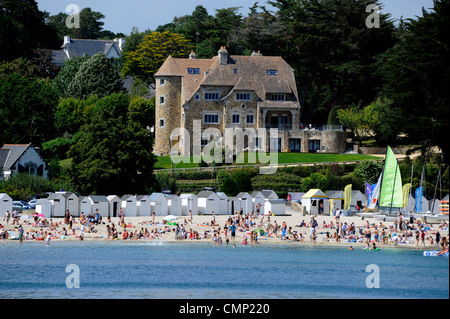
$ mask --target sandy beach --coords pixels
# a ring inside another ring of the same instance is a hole
[[[241,217],[241,226],[237,227],[234,240],[231,236],[231,229],[223,229],[230,218],[234,220],[237,216],[215,215],[215,225],[212,224],[214,217],[210,215],[194,215],[191,223],[188,216],[179,216],[176,221],[179,226],[179,237],[185,234],[185,239],[176,239],[176,225],[169,225],[163,220],[164,216],[155,216],[154,221],[152,217],[124,217],[126,227],[120,224],[120,218],[102,219],[102,223],[91,227],[86,224],[83,228],[78,217],[74,218],[72,229],[64,222],[64,218],[53,218],[48,221],[55,226],[35,226],[33,218],[18,220],[24,229],[24,243],[41,240],[44,244],[49,233],[51,242],[57,241],[80,240],[80,234],[84,232],[83,240],[96,240],[100,241],[123,240],[125,229],[128,234],[127,241],[145,240],[150,241],[183,242],[207,242],[218,244],[245,245],[278,243],[316,245],[341,245],[364,248],[366,244],[365,230],[370,229],[372,236],[370,241],[375,243],[379,249],[386,247],[411,248],[427,250],[438,249],[435,241],[436,233],[440,232],[441,238],[448,235],[448,225],[432,224],[425,225],[425,244],[419,239],[418,245],[416,239],[416,230],[406,230],[406,235],[402,237],[405,231],[395,230],[394,222],[383,222],[370,218],[363,219],[358,216],[340,216],[341,225],[346,223],[349,227],[353,225],[354,233],[348,227],[346,234],[342,234],[342,229],[338,232],[341,236],[337,239],[336,228],[336,220],[334,216],[313,216],[318,225],[315,230],[316,240],[313,240],[311,225],[312,216],[308,215],[304,216],[288,205],[285,216],[267,216],[248,219],[249,228],[245,228],[245,218]],[[7,244],[17,233],[18,224],[12,224],[12,218],[7,225],[5,219],[0,222],[11,234],[9,240],[3,242]],[[118,237],[113,239],[112,233],[108,239],[108,225],[110,230],[114,226]],[[252,231],[258,230],[257,241],[252,240]],[[282,238],[282,232],[283,222],[286,226],[285,238]],[[276,233],[273,228],[278,225]],[[140,234],[145,236],[136,236]]]

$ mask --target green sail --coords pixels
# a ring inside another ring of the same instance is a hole
[[[388,146],[385,162],[383,177],[381,186],[380,201],[379,207],[403,207],[402,188],[402,183],[400,171],[397,160],[391,148]]]

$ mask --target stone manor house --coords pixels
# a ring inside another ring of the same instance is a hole
[[[229,55],[224,46],[213,59],[197,59],[193,51],[188,58],[174,58],[169,56],[155,75],[156,85],[155,142],[154,152],[158,155],[178,154],[183,155],[192,154],[194,120],[201,121],[201,129],[214,128],[224,134],[226,128],[256,129],[278,129],[278,136],[274,138],[265,138],[265,146],[258,137],[252,144],[259,149],[287,152],[314,152],[341,153],[346,151],[346,133],[340,129],[330,129],[330,127],[303,125],[300,118],[301,108],[294,75],[294,69],[280,56],[265,56],[255,52],[250,56]],[[207,145],[211,136],[203,134],[201,138],[201,146]],[[181,133],[170,136],[177,127],[190,134]],[[246,140],[245,147],[250,145]]]

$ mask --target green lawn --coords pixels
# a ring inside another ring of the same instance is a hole
[[[340,162],[353,161],[368,160],[381,159],[378,157],[361,154],[328,154],[306,153],[278,153],[278,164],[301,163],[310,163],[333,162]],[[159,156],[154,169],[171,169],[172,167],[170,156]],[[192,163],[192,157],[188,158],[186,157],[182,159],[187,162],[174,164],[174,168],[190,168],[199,167],[198,163]],[[244,163],[236,163],[230,164],[224,163],[224,165],[244,165],[261,164],[258,160],[258,155],[256,155],[257,163],[248,163],[248,154],[246,153],[244,157]]]

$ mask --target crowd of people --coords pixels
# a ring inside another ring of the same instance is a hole
[[[72,238],[83,240],[88,232],[96,237],[111,240],[163,240],[170,239],[167,234],[173,234],[175,240],[211,240],[214,244],[231,243],[236,244],[236,234],[240,233],[239,240],[243,245],[256,244],[262,239],[266,240],[275,239],[283,241],[317,243],[318,240],[324,242],[375,243],[383,246],[390,243],[395,245],[404,244],[414,244],[418,247],[433,246],[443,252],[448,251],[448,236],[441,236],[440,231],[448,232],[448,224],[445,220],[436,228],[432,225],[423,223],[419,220],[402,219],[402,215],[392,223],[386,225],[382,222],[372,223],[367,220],[359,225],[355,225],[355,220],[350,221],[342,220],[339,214],[323,219],[319,226],[316,216],[310,216],[308,220],[303,219],[297,225],[288,225],[286,221],[278,222],[279,216],[258,215],[258,213],[244,214],[238,211],[220,224],[216,220],[216,216],[213,211],[210,221],[195,224],[192,212],[183,219],[178,217],[176,223],[164,220],[156,222],[154,213],[151,219],[139,222],[135,225],[130,222],[125,222],[125,217],[120,209],[118,224],[112,222],[110,217],[103,218],[98,211],[88,215],[82,213],[79,217],[75,217],[67,211],[66,216],[62,219],[53,220],[39,217],[35,214],[33,219],[26,219],[18,221],[16,215],[5,215],[4,222],[8,225],[12,216],[14,228],[14,233],[18,233],[19,240],[42,240],[48,243],[53,239],[61,239]],[[4,242],[11,236],[1,224],[0,227],[0,237]],[[21,222],[25,225],[31,225],[37,228],[24,231]],[[196,226],[208,226],[203,230]]]

